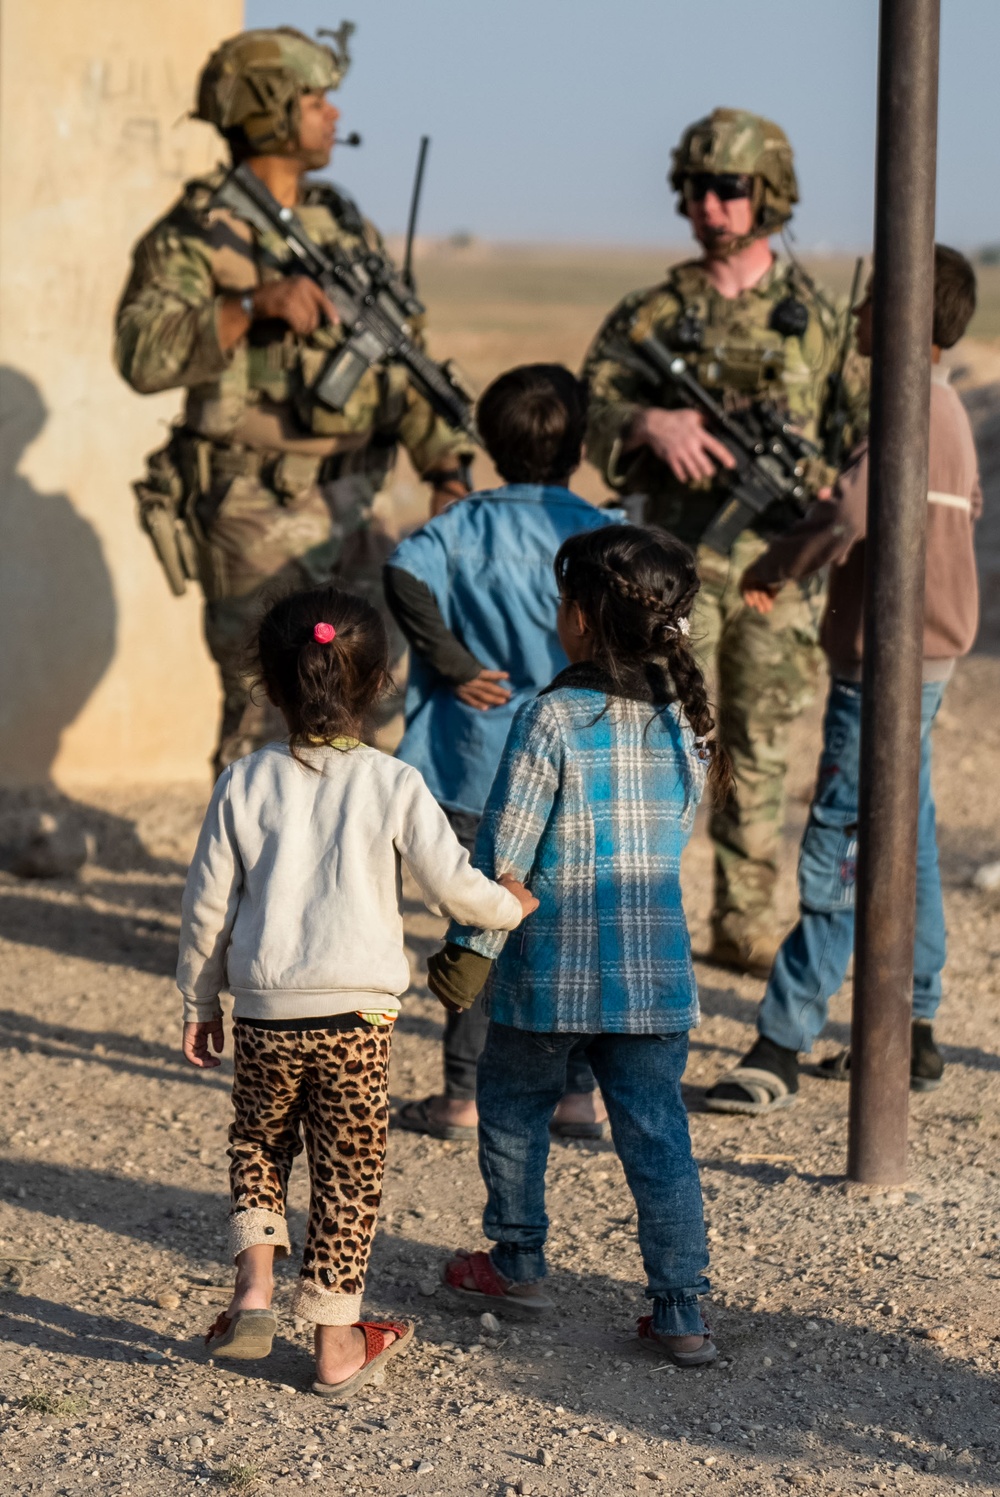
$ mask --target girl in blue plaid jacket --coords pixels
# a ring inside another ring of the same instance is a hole
[[[621,525],[574,536],[555,559],[560,593],[559,636],[571,665],[517,715],[488,801],[476,849],[476,865],[490,877],[508,874],[529,884],[540,908],[511,941],[496,933],[453,925],[445,949],[431,960],[430,987],[446,1005],[465,1006],[484,985],[490,1027],[478,1074],[480,1164],[488,1195],[483,1232],[495,1244],[490,1252],[459,1253],[445,1268],[445,1282],[462,1300],[535,1312],[552,1305],[542,1288],[547,1221],[544,1198],[549,1122],[563,1090],[568,1053],[582,1038],[605,1099],[614,1141],[634,1197],[652,1314],[639,1319],[639,1337],[681,1366],[703,1366],[718,1354],[699,1310],[708,1262],[701,1191],[680,1086],[699,1006],[679,882],[680,861],[707,776],[725,793],[729,769],[710,737],[713,727],[702,677],[688,646],[688,618],[699,585],[692,553],[665,532]]]

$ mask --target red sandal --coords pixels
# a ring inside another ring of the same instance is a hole
[[[460,1249],[454,1258],[445,1265],[442,1276],[443,1285],[456,1299],[492,1310],[503,1304],[506,1308],[536,1314],[553,1308],[553,1301],[545,1295],[537,1285],[514,1286],[501,1278],[487,1252],[481,1251],[470,1253]],[[471,1276],[476,1287],[472,1289],[463,1288],[463,1281]]]
[[[321,1396],[340,1399],[348,1398],[368,1382],[384,1362],[395,1355],[404,1353],[414,1335],[414,1324],[408,1321],[398,1322],[355,1322],[352,1328],[360,1329],[365,1337],[366,1348],[365,1361],[355,1373],[338,1383],[328,1384],[317,1381],[312,1382],[312,1391]],[[386,1333],[392,1333],[395,1339],[387,1343]]]

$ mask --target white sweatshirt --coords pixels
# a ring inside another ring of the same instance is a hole
[[[469,858],[417,770],[362,744],[347,750],[323,746],[306,751],[319,773],[295,761],[286,743],[273,743],[235,762],[220,776],[206,814],[184,892],[177,981],[184,998],[184,1021],[210,1020],[220,1015],[219,991],[232,992],[235,1018],[295,1019],[395,1008],[410,979],[402,923],[401,861],[410,869],[428,909],[474,926],[511,931],[521,922],[520,904],[512,894],[470,867]]]

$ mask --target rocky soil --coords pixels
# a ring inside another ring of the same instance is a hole
[[[595,1493],[638,1491],[769,1493],[806,1484],[818,1492],[1000,1490],[998,1192],[1000,1121],[1000,1020],[994,999],[1000,956],[1000,895],[969,886],[975,868],[1000,856],[1000,803],[991,785],[1000,743],[999,664],[983,657],[966,664],[952,687],[935,746],[952,956],[940,1032],[950,1064],[941,1090],[912,1100],[911,1188],[888,1199],[864,1199],[843,1187],[847,1089],[808,1077],[796,1108],[761,1120],[725,1120],[699,1110],[702,1089],[746,1047],[760,984],[700,967],[704,1013],[687,1079],[695,1150],[702,1168],[713,1255],[711,1317],[724,1360],[706,1373],[677,1373],[631,1337],[644,1304],[631,1201],[611,1145],[554,1145],[550,1170],[552,1288],[559,1307],[545,1324],[491,1327],[449,1305],[435,1283],[450,1248],[479,1244],[480,1183],[472,1148],[393,1134],[384,1211],[370,1282],[370,1308],[418,1318],[418,1343],[360,1401],[340,1410],[310,1395],[307,1334],[286,1317],[271,1360],[234,1370],[205,1362],[198,1338],[224,1301],[226,1075],[187,1070],[177,1053],[178,1006],[170,975],[183,870],[202,808],[196,795],[110,793],[75,809],[97,850],[78,877],[30,882],[0,873],[0,1053],[5,1096],[0,1239],[0,1490],[19,1493],[127,1493],[147,1497],[210,1485],[283,1494],[316,1483],[332,1494]],[[426,1094],[438,1082],[440,1015],[421,978],[441,925],[414,907],[409,923],[415,985],[397,1030],[392,1077],[395,1096]],[[791,863],[809,789],[816,716],[801,725],[791,787],[785,908],[792,911]],[[696,947],[704,937],[709,849],[699,835],[685,871]],[[846,1038],[847,991],[836,1001],[828,1042]],[[294,1234],[301,1240],[305,1186],[294,1181]],[[7,825],[25,808],[7,799]]]
[[[553,1315],[542,1324],[486,1323],[451,1306],[436,1283],[449,1249],[480,1244],[481,1187],[472,1148],[393,1134],[383,1216],[370,1279],[369,1309],[419,1320],[413,1351],[347,1409],[312,1396],[307,1334],[285,1314],[271,1360],[232,1369],[205,1361],[199,1338],[225,1300],[231,1271],[225,1262],[227,1075],[186,1069],[178,1053],[178,999],[171,979],[182,879],[203,806],[199,792],[114,789],[77,801],[44,792],[0,799],[0,844],[14,845],[50,811],[85,833],[91,855],[78,875],[31,881],[0,870],[0,1145],[0,1492],[157,1497],[203,1487],[285,1495],[313,1485],[333,1497],[462,1497],[466,1494],[744,1493],[897,1491],[919,1497],[1000,1491],[1000,1152],[1000,892],[973,887],[976,869],[1000,858],[1000,661],[994,627],[951,686],[935,737],[936,777],[951,952],[939,1032],[949,1065],[943,1087],[911,1101],[911,1182],[894,1196],[869,1198],[844,1188],[847,1089],[807,1076],[795,1108],[757,1121],[718,1118],[701,1110],[702,1091],[747,1048],[761,985],[699,965],[704,1013],[686,1081],[695,1151],[702,1169],[712,1251],[710,1318],[723,1358],[711,1371],[681,1374],[636,1344],[633,1321],[645,1309],[631,1202],[611,1145],[555,1144],[549,1166]],[[414,905],[408,923],[414,982],[395,1041],[391,1090],[398,1099],[436,1089],[441,1013],[424,988],[423,967],[442,927]],[[799,724],[791,776],[783,909],[794,914],[794,860],[816,756],[817,709]],[[685,881],[696,948],[705,940],[710,853],[701,832],[689,851]],[[850,993],[838,996],[821,1053],[846,1039]],[[983,528],[984,576],[997,571],[997,522]],[[976,412],[984,441],[997,450],[995,400]],[[305,1180],[293,1181],[293,1234],[301,1242]],[[291,1279],[283,1276],[277,1302],[287,1308]]]

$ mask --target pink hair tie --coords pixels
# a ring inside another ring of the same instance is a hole
[[[336,629],[330,624],[326,622],[320,622],[315,625],[313,631],[313,639],[320,644],[329,644],[336,638]]]

